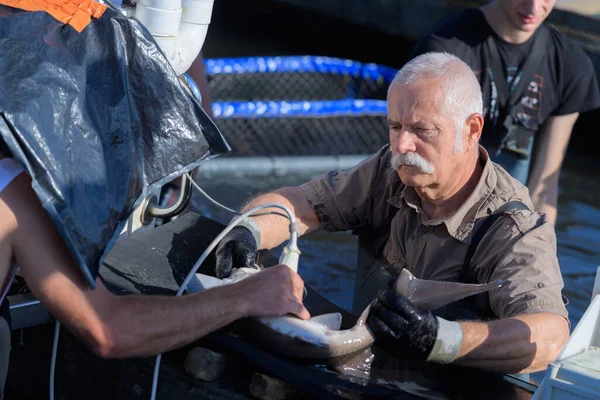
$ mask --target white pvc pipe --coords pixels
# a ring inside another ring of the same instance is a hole
[[[203,44],[205,40],[208,28],[208,24],[201,24],[183,23],[182,21],[176,40],[175,53],[169,60],[178,76],[187,71],[200,52]]]
[[[200,52],[204,42],[211,19],[213,4],[214,0],[141,0],[136,4],[135,16],[150,32],[178,75],[187,71]]]
[[[332,170],[349,169],[370,156],[366,154],[361,155],[321,156],[287,156],[255,157],[220,157],[204,163],[196,170],[196,175],[203,178],[236,177],[276,176],[297,175],[315,175]]]
[[[141,0],[136,6],[136,18],[142,22],[152,35],[162,37],[167,36],[171,36],[175,37],[179,31],[182,13],[181,0],[168,2],[163,1],[165,8],[160,8],[156,7],[156,0]],[[150,3],[149,5],[144,3]]]

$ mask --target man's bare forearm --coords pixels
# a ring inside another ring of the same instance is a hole
[[[111,327],[111,336],[113,345],[107,346],[105,357],[112,358],[152,356],[160,352],[165,352],[185,345],[229,324],[246,315],[242,307],[245,300],[238,297],[232,287],[224,287],[181,297],[176,299],[156,296],[123,296],[119,298],[113,298],[114,309],[111,314],[106,316],[106,325]]]
[[[556,225],[557,215],[557,193],[552,200],[538,201],[532,200],[534,205],[534,209],[542,213],[546,213],[548,220],[553,224],[551,225]]]
[[[536,313],[484,323],[472,322],[461,322],[465,338],[456,363],[462,365],[493,371],[505,373],[521,373],[537,371],[546,368],[548,364],[556,358],[569,336],[569,329],[567,320],[559,315],[551,313]]]
[[[318,229],[320,226],[317,216],[302,190],[298,187],[287,187],[257,197],[251,201],[244,207],[243,212],[261,204],[270,203],[276,203],[281,204],[289,208],[296,218],[300,236]],[[282,215],[264,215],[253,217],[258,226],[261,233],[260,249],[270,249],[277,246],[289,238],[289,221],[284,215],[286,215],[284,211],[278,208],[267,208],[257,213],[274,212]]]
[[[25,278],[31,290],[56,318],[98,355],[105,358],[147,356],[170,350],[188,343],[247,314],[247,299],[232,286],[214,289],[201,293],[176,298],[172,296],[137,296],[133,295],[117,296],[110,293],[98,279],[96,289],[91,289],[78,272],[65,247],[54,232],[42,227],[48,223],[41,215],[38,232],[52,232],[48,235],[32,236],[30,240],[19,238],[16,248],[16,255]]]
[[[573,127],[578,117],[578,113],[559,116],[552,116],[547,119],[540,133],[538,142],[536,146],[535,162],[532,163],[531,170],[527,184],[535,211],[545,212],[554,226],[557,216],[558,194],[559,177],[563,160],[566,152]]]
[[[559,177],[557,173],[546,179],[546,183],[537,185],[532,189],[531,198],[534,208],[537,212],[545,213],[552,224],[555,225],[557,216],[558,192]]]
[[[310,319],[310,314],[302,304],[303,288],[303,280],[285,265],[279,265],[260,272],[237,283],[178,298],[152,296],[154,297],[131,296],[125,297],[105,296],[104,301],[96,301],[97,307],[109,312],[105,318],[114,335],[117,345],[113,347],[107,356],[125,357],[150,355],[183,346],[242,317],[280,316],[292,314],[304,319]],[[120,311],[115,312],[102,306],[108,297],[112,298],[112,309]]]
[[[205,63],[201,52],[191,65],[187,72],[188,74],[193,80],[197,85],[200,91],[202,100],[202,106],[207,115],[212,119],[213,118],[212,109],[212,94],[207,80],[206,69]]]

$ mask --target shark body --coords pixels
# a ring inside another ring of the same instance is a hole
[[[366,326],[370,306],[367,306],[352,328],[341,330],[342,318],[341,313],[331,313],[314,316],[308,320],[302,320],[294,316],[249,318],[244,321],[245,327],[244,331],[250,339],[263,345],[272,350],[284,355],[307,362],[316,363],[333,363],[337,364],[370,347],[374,342],[374,338]],[[445,305],[471,295],[485,292],[500,287],[503,283],[499,281],[485,284],[467,284],[424,280],[414,277],[408,270],[404,269],[394,284],[394,289],[407,297],[418,308],[424,311],[434,310]],[[222,280],[208,275],[198,274],[189,282],[187,291],[191,293],[237,282],[259,271],[259,269],[241,268],[235,269],[230,277]]]

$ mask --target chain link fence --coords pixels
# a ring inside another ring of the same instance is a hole
[[[280,72],[278,73],[255,73],[228,75],[216,75],[209,78],[209,86],[212,92],[218,96],[216,100],[243,101],[278,100],[331,100],[349,98],[386,99],[386,89],[381,81],[366,80],[348,75],[338,75],[331,73],[294,72]]]
[[[300,57],[263,57],[232,59],[206,59],[206,68],[213,101],[213,112],[216,124],[233,149],[227,156],[297,156],[366,154],[375,152],[388,141],[385,100],[388,86],[397,70],[383,66],[333,58],[304,56]]]
[[[291,56],[289,57],[264,57],[213,59],[206,60],[206,69],[210,88],[213,94],[213,101],[252,101],[285,100],[292,101],[309,100],[370,99],[385,100],[388,86],[396,72],[395,69],[370,63],[366,63],[327,57],[301,56]]]
[[[220,109],[221,103],[214,108],[216,117],[215,121],[232,148],[230,156],[294,156],[368,154],[375,152],[389,140],[386,120],[385,101],[375,101],[343,100],[345,101],[291,103],[285,102],[268,102],[238,103],[236,109],[228,112],[227,108],[236,108],[230,104]],[[244,112],[248,105],[252,106],[248,112]]]

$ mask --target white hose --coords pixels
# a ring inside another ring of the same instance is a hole
[[[235,215],[241,215],[241,213],[230,208],[222,204],[215,200],[211,197],[198,185],[190,174],[186,173],[187,176],[192,185],[206,198],[211,202],[221,208]],[[287,215],[276,212],[270,211],[272,212],[259,213],[250,215],[253,217],[265,215],[277,215],[288,218]]]
[[[177,291],[176,296],[181,296],[183,292],[196,272],[211,252],[223,238],[228,233],[234,228],[243,220],[257,211],[267,208],[278,208],[284,211],[290,221],[290,244],[296,247],[297,233],[297,227],[294,215],[289,208],[283,205],[275,203],[268,203],[257,206],[243,213],[240,213],[225,206],[219,203],[206,194],[190,177],[191,181],[198,190],[208,199],[219,206],[233,213],[238,215],[211,243],[199,258]],[[60,322],[56,320],[50,371],[50,400],[54,400],[54,392],[55,370],[56,361],[60,328]],[[155,369],[154,368],[151,396],[151,400],[156,400],[158,378],[162,354],[158,354],[156,358]],[[262,214],[253,214],[256,215],[273,214],[282,215],[280,214],[271,212]]]
[[[56,319],[55,327],[53,343],[53,347],[51,360],[50,375],[50,387],[49,385],[50,400],[54,400],[54,392],[55,370],[58,344],[60,328],[60,322]]]
[[[199,258],[185,279],[177,292],[176,296],[180,296],[186,288],[189,282],[201,265],[211,252],[223,238],[228,233],[240,223],[241,221],[255,212],[267,208],[279,208],[285,211],[290,221],[291,238],[297,237],[297,227],[294,215],[289,208],[283,205],[275,203],[266,203],[255,207],[241,214],[233,220],[231,222],[211,243]],[[151,400],[155,400],[157,387],[158,377],[161,359],[162,354],[158,354],[156,360],[154,372],[151,396]]]

